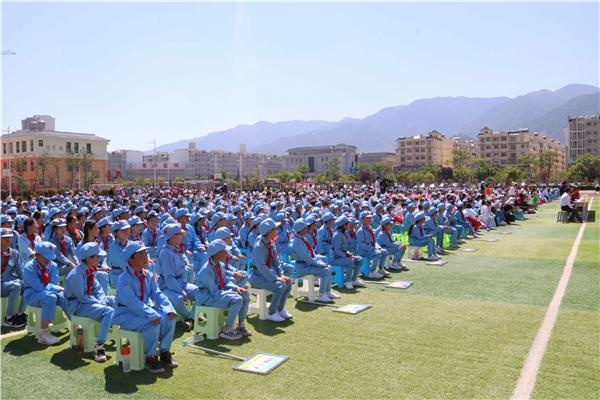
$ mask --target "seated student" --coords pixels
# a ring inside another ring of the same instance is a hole
[[[323,225],[318,229],[317,234],[317,243],[316,250],[317,254],[329,257],[331,250],[331,243],[333,236],[333,226],[335,221],[335,217],[330,211],[324,214],[322,219]]]
[[[290,274],[293,270],[285,266],[282,262],[277,253],[273,242],[277,234],[275,222],[270,218],[266,218],[259,224],[259,231],[260,235],[255,242],[252,254],[252,267],[250,271],[249,278],[251,284],[253,288],[270,290],[272,293],[272,298],[269,310],[269,315],[268,319],[275,322],[280,322],[293,317],[290,313],[285,310],[285,305],[291,289],[291,280],[288,273],[286,276],[285,270],[289,270]]]
[[[208,257],[207,261],[197,274],[196,281],[200,290],[199,304],[205,305],[211,307],[227,308],[228,311],[225,325],[219,337],[229,340],[235,340],[245,336],[251,336],[252,333],[245,327],[245,320],[247,315],[250,298],[248,290],[235,284],[225,267],[225,261],[227,257],[227,245],[222,239],[216,239],[209,243],[207,253]],[[238,321],[238,326],[234,329],[236,317]]]
[[[32,218],[27,218],[24,222],[24,234],[19,235],[18,244],[19,256],[20,260],[20,265],[23,265],[27,262],[34,258],[35,252],[35,244],[41,241],[41,237],[37,234],[38,230],[37,222]]]
[[[215,239],[223,240],[227,246],[226,250],[227,254],[227,258],[224,260],[226,272],[231,276],[235,284],[240,287],[245,287],[248,280],[248,274],[245,270],[246,259],[232,241],[232,235],[229,228],[222,227],[218,229],[215,234]]]
[[[370,212],[366,211],[361,213],[360,218],[363,224],[357,232],[358,249],[358,253],[361,257],[366,258],[370,261],[370,272],[367,277],[371,279],[380,279],[390,275],[384,268],[388,254],[387,250],[383,249],[377,244],[375,234],[371,227],[371,220],[372,216]]]
[[[462,201],[458,201],[455,206],[456,206],[456,211],[454,212],[454,216],[456,223],[464,227],[467,234],[474,238],[478,237],[473,227],[469,221],[464,217],[463,210],[464,204]],[[466,237],[469,238],[469,236]]]
[[[69,236],[65,234],[67,225],[65,220],[61,218],[57,218],[51,222],[52,232],[49,242],[53,243],[56,247],[56,262],[60,276],[65,276],[77,265],[79,261],[76,256],[74,241]]]
[[[365,284],[358,277],[361,267],[363,259],[362,257],[355,255],[349,250],[348,241],[346,235],[346,231],[350,229],[350,222],[347,217],[341,216],[336,219],[335,224],[336,230],[333,236],[331,254],[330,256],[331,264],[344,267],[345,277],[345,287],[348,289],[352,289],[356,287],[365,287]]]
[[[69,215],[66,219],[66,231],[67,235],[71,238],[76,247],[83,238],[83,234],[78,228],[78,221],[76,217]]]
[[[186,330],[189,331],[193,328],[194,321],[193,317],[195,309],[189,310],[187,308],[185,302],[189,300],[196,306],[199,293],[198,286],[187,282],[190,271],[185,257],[183,248],[181,248],[184,232],[179,223],[173,223],[165,226],[162,230],[166,244],[161,251],[159,255],[159,272],[158,285],[164,295],[166,295],[178,314],[182,316],[186,325]]]
[[[112,229],[113,233],[116,237],[109,245],[107,260],[107,263],[111,269],[109,272],[109,283],[112,288],[116,288],[117,282],[119,277],[124,270],[124,268],[128,265],[127,260],[125,257],[125,251],[130,242],[128,238],[130,233],[130,226],[126,220],[120,220],[112,224]]]
[[[330,303],[334,298],[340,298],[340,296],[331,290],[331,270],[326,261],[326,257],[316,255],[313,248],[305,237],[308,232],[308,226],[301,217],[294,222],[292,230],[296,233],[291,245],[292,253],[295,260],[295,268],[299,278],[308,275],[313,275],[320,278],[319,290],[320,294],[318,301]]]
[[[490,229],[494,229],[497,226],[495,220],[495,215],[492,213],[491,208],[491,201],[487,200],[483,200],[480,212],[480,218],[482,223]]]
[[[358,226],[358,222],[353,216],[349,217],[349,223],[348,228],[345,232],[345,235],[348,242],[348,251],[354,254],[358,252],[358,244],[356,232]]]
[[[147,248],[134,242],[127,246],[124,256],[127,263],[117,282],[116,298],[117,306],[113,318],[113,324],[119,325],[122,329],[141,332],[143,336],[146,358],[146,369],[152,373],[165,373],[164,367],[173,368],[178,365],[172,356],[170,349],[173,339],[175,327],[175,310],[169,300],[160,290],[151,271],[146,270],[149,262]],[[156,355],[157,343],[160,348],[160,363]]]
[[[94,355],[95,361],[100,362],[106,361],[104,346],[110,328],[112,324],[112,320],[115,304],[114,298],[110,296],[106,296],[102,288],[95,275],[101,261],[101,257],[107,256],[98,243],[92,242],[87,242],[78,247],[78,257],[82,262],[68,274],[65,280],[65,287],[64,292],[72,315],[90,318],[101,323],[97,334]]]
[[[284,212],[280,212],[275,215],[274,220],[278,226],[277,231],[276,248],[278,253],[283,260],[287,262],[289,261],[289,257],[291,241],[291,236],[288,224],[288,220],[286,215]]]
[[[317,219],[314,215],[310,214],[312,215],[307,215],[304,219],[304,220],[308,226],[308,234],[305,236],[315,251],[318,243],[318,240],[317,236],[318,228]]]
[[[442,248],[444,235],[444,230],[442,226],[438,225],[437,214],[437,207],[431,207],[428,211],[423,213],[427,216],[425,222],[423,226],[426,234],[429,234],[436,239],[436,252],[439,254],[447,254],[447,252]]]
[[[442,203],[437,206],[436,223],[442,228],[443,232],[448,234],[450,238],[450,243],[447,249],[454,250],[458,249],[458,231],[455,227],[451,226],[449,220],[443,215],[446,210],[446,206]],[[443,243],[443,235],[442,237],[442,245]]]
[[[94,220],[87,220],[83,227],[83,238],[76,247],[77,254],[79,254],[80,248],[87,243],[97,243],[103,251],[103,242],[98,238],[100,230],[99,230],[97,222]],[[104,255],[100,257],[100,261],[94,275],[100,284],[105,294],[107,294],[109,289],[109,277],[108,273],[110,269],[107,264],[106,257],[106,251]]]
[[[426,218],[424,212],[419,212],[415,217],[415,221],[413,225],[409,228],[409,235],[408,237],[410,246],[416,246],[418,247],[427,246],[428,252],[428,261],[436,261],[440,259],[436,251],[435,244],[433,240],[433,235],[429,234],[430,235],[425,234],[424,227],[423,227]]]
[[[148,253],[151,258],[155,259],[158,257],[158,253],[157,249],[159,232],[158,227],[158,216],[155,210],[151,210],[147,215],[147,227],[144,231],[142,235],[142,240],[144,244],[148,249]]]
[[[55,245],[49,242],[40,242],[35,245],[35,258],[30,261],[23,266],[23,296],[26,304],[33,307],[37,307],[42,309],[41,323],[41,330],[37,335],[38,343],[48,345],[52,345],[58,343],[59,339],[52,335],[48,329],[50,322],[54,321],[56,310],[56,305],[60,306],[70,320],[71,316],[69,308],[63,292],[63,287],[59,286],[59,280],[58,267],[53,261],[56,257],[57,249]]]
[[[407,267],[403,264],[401,259],[405,252],[406,246],[400,243],[396,243],[392,238],[391,232],[392,228],[392,221],[391,216],[387,215],[381,218],[381,227],[377,236],[377,243],[384,249],[388,251],[388,254],[393,255],[392,265],[390,267],[391,270],[401,271],[403,270],[408,271]]]
[[[241,250],[245,251],[249,251],[249,248],[252,249],[248,242],[248,237],[252,227],[252,223],[254,219],[254,215],[250,213],[246,213],[243,218],[244,222],[243,224],[239,229],[238,243]]]
[[[1,296],[8,298],[6,313],[2,326],[12,328],[16,328],[24,326],[27,320],[26,314],[24,313],[25,307],[25,302],[21,299],[22,291],[22,280],[21,264],[19,260],[19,253],[10,247],[14,236],[13,230],[8,228],[0,228],[1,254]]]

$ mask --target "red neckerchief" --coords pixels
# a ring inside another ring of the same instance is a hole
[[[151,231],[152,237],[152,239],[151,246],[155,246],[157,243],[157,229],[154,229],[154,231]]]
[[[420,232],[423,237],[423,234],[424,236],[423,225],[419,223],[419,226]]]
[[[300,238],[304,243],[307,247],[310,252],[311,256],[311,258],[314,258],[315,256],[314,251],[312,247],[308,242],[303,236],[299,235]]]
[[[146,274],[145,270],[141,269],[143,270],[139,273],[138,273],[134,271],[134,276],[139,280],[140,286],[141,296],[140,294],[140,299],[143,303],[144,299],[144,295],[145,283]]]
[[[103,247],[105,251],[108,251],[108,246],[110,238],[111,237],[105,237],[107,238],[102,238]]]
[[[44,286],[48,284],[50,282],[50,278],[47,270],[45,266],[41,265],[39,262],[37,263],[40,270],[40,277],[41,281]]]
[[[290,240],[290,236],[291,238],[289,231],[286,230],[286,239],[289,243]]]
[[[66,248],[66,237],[63,236],[62,240],[59,242],[60,250],[61,253],[66,256],[67,251]]]
[[[265,242],[268,250],[268,255],[266,263],[267,268],[271,268],[271,266],[273,259],[273,250],[272,245],[269,240],[268,242],[265,238]]]
[[[385,233],[389,239],[391,243],[392,241],[393,243],[393,240],[391,236],[390,232],[382,228]]]
[[[2,252],[2,253],[1,272],[4,273],[8,266],[8,263],[12,254],[10,248],[9,248],[7,252]]]
[[[219,280],[219,284],[218,284],[220,289],[224,289],[225,284],[223,276],[221,269],[219,265],[214,264],[212,258],[211,259],[210,257],[209,262],[213,268],[217,275]]]
[[[26,234],[27,238],[30,242],[31,249],[34,250],[35,246],[35,233],[31,233],[33,234]]]
[[[352,230],[349,230],[347,231],[352,239],[355,239],[356,237],[356,232]]]
[[[317,242],[317,233],[316,231],[312,231],[310,232],[313,240],[313,242],[316,246]]]
[[[185,253],[185,247],[183,243],[181,243],[179,247],[179,253],[181,254]]]
[[[370,226],[368,226],[366,227],[373,241],[375,241],[375,236],[373,231]]]
[[[76,227],[75,229],[68,229],[68,232],[75,243],[76,245],[78,242],[79,237],[78,235]]]
[[[87,282],[87,286],[86,295],[90,296],[91,294],[91,290],[93,286],[94,282],[94,269],[87,268],[85,272],[86,277],[87,279],[86,284]]]

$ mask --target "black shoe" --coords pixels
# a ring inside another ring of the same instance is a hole
[[[159,362],[157,357],[155,356],[148,356],[146,359],[146,369],[150,372],[156,374],[163,373],[165,372],[165,368]]]
[[[107,360],[105,352],[104,345],[102,344],[96,344],[95,348],[94,357],[95,361],[101,363],[101,362],[105,362]]]
[[[24,325],[28,324],[27,323],[27,314],[23,313],[22,313],[15,315],[15,318],[17,318],[18,323]]]
[[[2,325],[2,326],[10,328],[16,328],[21,327],[25,324],[20,321],[19,320],[17,316],[13,316],[9,317],[5,317],[4,321]]]
[[[183,321],[184,323],[184,330],[187,332],[193,331],[192,330],[194,326],[194,321],[192,318],[188,318]]]
[[[168,368],[176,368],[178,365],[173,357],[171,352],[169,351],[163,351],[165,352],[161,352],[160,360],[163,364],[165,366]]]

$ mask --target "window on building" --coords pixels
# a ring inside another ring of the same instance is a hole
[[[72,146],[71,142],[66,142],[66,153],[71,154],[72,152]]]
[[[34,161],[32,159],[30,162],[30,170],[33,171],[34,171],[35,167]]]
[[[79,153],[79,144],[80,143],[76,142],[74,144],[74,153]]]
[[[34,142],[32,138],[30,141],[30,152],[33,152],[34,150]]]
[[[91,143],[87,143],[86,146],[86,153],[88,154],[92,154],[92,148]]]
[[[26,141],[22,141],[21,144],[21,148],[23,153],[27,152],[27,143]]]
[[[9,153],[12,154],[13,152],[13,143],[11,143],[13,142],[9,143]]]
[[[7,144],[5,143],[3,143],[3,154],[7,154]]]
[[[168,168],[168,164],[167,163],[163,163],[163,168],[166,168],[164,169]]]
[[[20,142],[17,141],[16,144],[16,153],[19,153],[20,151]]]
[[[38,147],[43,147],[44,145],[44,141],[40,139],[39,141],[38,139]]]

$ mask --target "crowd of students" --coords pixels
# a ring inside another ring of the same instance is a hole
[[[310,275],[319,277],[319,302],[330,303],[341,296],[332,290],[332,264],[344,269],[344,289],[365,287],[364,279],[382,279],[394,272],[408,271],[403,261],[408,246],[427,247],[427,259],[433,262],[483,231],[514,222],[518,213],[535,212],[536,205],[558,198],[558,189],[522,186],[494,187],[485,184],[480,189],[466,188],[396,189],[391,192],[381,192],[379,187],[349,187],[319,190],[215,194],[193,189],[127,187],[103,197],[84,192],[33,198],[17,202],[9,200],[1,204],[1,252],[2,256],[1,295],[7,304],[3,326],[18,329],[27,323],[26,306],[41,308],[41,329],[37,336],[38,343],[52,345],[60,341],[48,330],[59,306],[69,319],[74,315],[90,318],[100,323],[93,355],[98,362],[106,361],[104,343],[112,324],[143,334],[147,370],[156,373],[178,366],[170,350],[178,315],[187,331],[194,326],[194,307],[200,305],[224,308],[229,311],[220,337],[231,341],[252,335],[245,322],[250,301],[249,286],[272,292],[268,320],[278,323],[293,317],[286,307],[293,279]],[[450,238],[444,248],[444,235]]]

